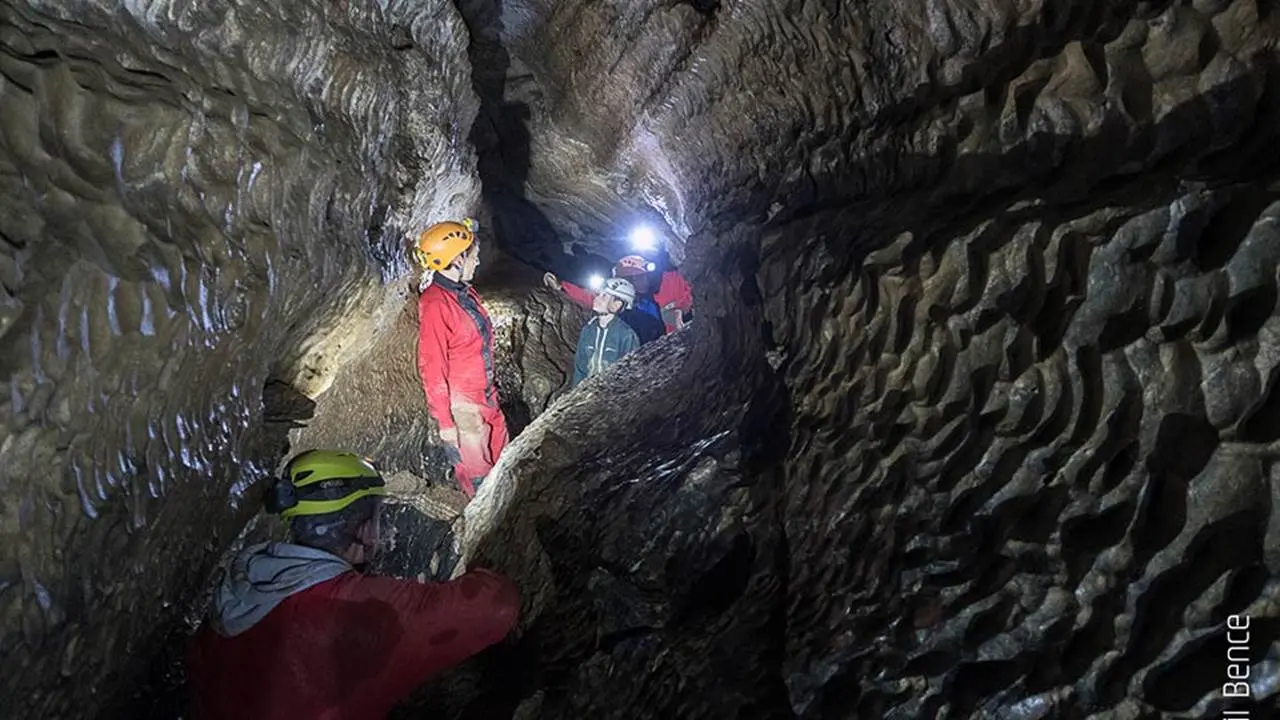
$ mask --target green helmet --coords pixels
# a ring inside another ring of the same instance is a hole
[[[385,481],[371,462],[352,453],[327,450],[311,450],[298,455],[292,459],[266,499],[267,509],[285,519],[306,515],[320,515],[338,512],[362,497],[386,495]]]

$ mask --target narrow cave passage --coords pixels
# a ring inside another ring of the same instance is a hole
[[[437,582],[478,564],[509,576],[523,597],[514,636],[425,684],[393,717],[506,718],[826,718],[1273,717],[1280,689],[1280,470],[1276,464],[1280,262],[1280,16],[1259,0],[1019,3],[1002,0],[588,3],[571,0],[5,2],[0,5],[0,718],[187,718],[186,639],[208,608],[218,567],[243,546],[284,535],[262,501],[285,460],[304,448],[340,448],[374,459],[391,492],[376,573]],[[482,250],[474,285],[493,324],[492,375],[511,440],[470,504],[459,490],[418,370],[421,282],[407,248],[431,225],[475,217]],[[545,275],[591,290],[629,253],[687,280],[693,311],[659,318],[684,326],[632,352],[603,375],[571,391],[579,336],[594,316]]]

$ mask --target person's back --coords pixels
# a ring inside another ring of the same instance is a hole
[[[483,570],[473,570],[450,582],[434,585],[349,572],[288,596],[254,625],[229,638],[208,625],[198,633],[190,658],[194,694],[200,701],[193,707],[192,720],[235,718],[246,720],[285,718],[381,719],[400,701],[434,674],[455,665],[506,636],[515,625],[519,597],[511,581]]]
[[[479,404],[496,403],[497,391],[493,378],[491,321],[475,290],[471,287],[440,277],[421,293],[419,300],[419,315],[420,329],[417,348],[419,373],[433,413],[442,418],[448,418],[450,403],[454,398],[465,398]]]
[[[431,676],[502,640],[515,626],[521,601],[512,581],[484,569],[473,569],[450,582],[430,584],[362,574],[355,568],[369,559],[377,542],[376,506],[383,486],[370,465],[347,454],[313,452],[300,455],[289,465],[304,499],[284,508],[295,510],[291,531],[314,543],[316,538],[338,538],[338,545],[351,541],[344,553],[296,543],[261,543],[239,552],[217,589],[212,614],[193,638],[188,653],[192,720],[264,720],[280,718],[378,720]]]

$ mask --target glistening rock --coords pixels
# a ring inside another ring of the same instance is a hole
[[[5,4],[0,10],[0,327],[3,337],[0,562],[0,715],[7,717],[92,717],[103,704],[138,681],[138,673],[201,590],[211,563],[257,507],[253,484],[275,468],[281,438],[263,431],[261,391],[271,377],[313,396],[329,385],[337,368],[376,334],[385,291],[381,281],[402,267],[402,232],[440,214],[465,212],[477,197],[473,154],[456,136],[476,112],[463,62],[430,62],[427,56],[454,57],[466,43],[465,28],[449,3],[421,3],[382,10],[317,3],[104,4],[77,2]],[[420,53],[399,53],[389,41],[394,26],[409,28]]]

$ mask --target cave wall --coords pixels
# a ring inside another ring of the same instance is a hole
[[[671,256],[682,263],[688,227],[671,223],[684,217],[683,194],[700,192],[668,174],[665,159],[658,156],[658,139],[644,128],[645,113],[663,99],[672,76],[706,34],[708,19],[685,3],[653,4],[546,2],[542,0],[461,0],[458,5],[474,40],[468,52],[482,109],[471,137],[477,148],[484,190],[507,248],[522,260],[567,278],[577,278],[587,257],[604,270],[627,250],[626,237],[638,221],[657,225],[669,233]]]
[[[780,505],[781,479],[769,443],[782,402],[779,379],[766,366],[759,323],[728,301],[736,287],[727,283],[720,291],[719,311],[707,310],[694,327],[647,345],[555,401],[511,444],[464,515],[465,559],[509,573],[520,585],[524,599],[521,627],[511,645],[435,680],[401,717],[635,717],[777,717],[786,712],[786,691],[776,671],[783,646]]]
[[[778,514],[749,513],[753,543],[780,549],[780,557],[749,563],[747,588],[777,582],[726,613],[725,625],[663,635],[669,615],[640,622],[613,582],[576,587],[570,578],[602,563],[598,529],[636,505],[661,518],[675,513],[692,475],[601,459],[608,432],[626,449],[639,433],[572,424],[580,397],[552,407],[504,462],[517,489],[482,494],[470,543],[511,541],[496,562],[534,588],[522,642],[540,668],[619,668],[694,644],[712,658],[725,646],[771,667],[749,680],[713,663],[629,698],[631,717],[693,714],[780,711],[721,698],[714,690],[735,676],[751,693],[784,682],[787,709],[803,717],[1203,716],[1221,709],[1225,615],[1244,611],[1254,617],[1253,670],[1261,707],[1273,703],[1277,630],[1273,402],[1276,306],[1277,17],[1269,4],[1246,0],[1178,2],[795,2],[639,5],[503,2],[500,38],[523,85],[503,97],[528,106],[532,141],[525,189],[564,238],[606,238],[629,209],[626,193],[643,193],[688,240],[688,269],[700,311],[693,357],[668,363],[655,349],[653,377],[689,377],[671,424],[720,427],[742,451],[781,444],[786,460],[750,464],[741,481]],[[769,387],[762,360],[784,372],[783,402],[747,401],[776,420],[771,434],[754,435],[693,379],[742,362],[732,381]],[[554,673],[524,705],[525,718],[608,711],[619,686],[572,684]],[[716,543],[686,536],[689,545],[633,543],[625,558],[640,565]],[[599,640],[628,617],[653,654]],[[704,312],[755,339],[728,350],[719,326],[698,328]],[[558,613],[593,632],[538,632]],[[645,584],[647,598],[680,597],[677,580]],[[756,611],[774,601],[783,608],[763,623]],[[566,41],[532,49],[548,33]],[[678,494],[642,494],[656,483]],[[593,489],[617,487],[623,503]],[[555,489],[550,474],[579,489]]]
[[[1146,4],[1076,17],[1070,9],[1045,10],[1022,33],[1041,42],[1064,29],[1071,41],[1040,47],[1027,62],[988,59],[985,77],[1009,79],[927,109],[883,132],[898,149],[871,149],[862,160],[888,177],[849,200],[784,218],[766,234],[760,279],[775,344],[784,355],[795,417],[786,472],[786,531],[791,567],[786,658],[782,668],[793,706],[803,717],[963,717],[996,713],[1032,718],[1084,712],[1212,714],[1222,707],[1228,613],[1251,616],[1256,708],[1274,704],[1274,660],[1280,623],[1274,600],[1279,582],[1275,410],[1277,203],[1275,27],[1254,2]],[[945,45],[932,24],[910,46]]]
[[[1260,662],[1280,634],[1274,599],[1279,586],[1274,384],[1280,324],[1276,314],[1278,185],[1273,181],[1182,192],[1167,184],[1155,191],[1130,187],[1082,206],[1006,210],[975,223],[965,234],[877,258],[841,284],[789,293],[813,324],[778,324],[797,349],[788,383],[805,398],[797,406],[797,434],[787,472],[787,527],[793,567],[786,671],[794,700],[812,716],[936,716],[945,710],[960,716],[1018,706],[1027,714],[1072,708],[1208,713],[1225,674],[1225,616],[1239,612],[1253,617],[1252,658]],[[843,365],[849,374],[814,371]]]
[[[146,3],[33,3],[0,4],[0,366],[3,370],[0,448],[0,715],[7,717],[89,717],[131,684],[204,583],[211,564],[256,507],[253,485],[275,469],[285,437],[263,429],[262,387],[270,379],[312,398],[330,385],[335,369],[392,321],[382,282],[403,267],[402,234],[440,215],[465,213],[478,198],[473,155],[463,136],[476,110],[465,63],[452,61],[466,44],[466,31],[450,3]]]
[[[1216,653],[1222,614],[1248,607],[1272,644],[1276,541],[1272,441],[1276,13],[1257,0],[1006,2],[567,3],[437,2],[148,5],[34,4],[0,6],[0,331],[5,375],[0,580],[0,715],[87,716],[145,660],[253,507],[251,485],[276,466],[291,418],[286,406],[261,407],[263,384],[321,407],[314,430],[343,408],[342,369],[372,368],[360,381],[417,392],[400,338],[412,330],[401,289],[381,285],[404,270],[400,237],[432,220],[475,210],[472,140],[522,215],[490,197],[502,241],[523,258],[552,263],[548,239],[610,253],[635,216],[656,211],[674,233],[700,308],[694,329],[638,352],[612,374],[558,400],[556,346],[581,327],[562,304],[535,292],[536,272],[492,296],[517,321],[503,325],[504,348],[536,359],[536,378],[505,364],[506,406],[533,419],[468,512],[467,549],[520,579],[528,606],[514,657],[447,704],[523,705],[524,716],[639,714],[683,716],[963,716],[999,706],[1012,714],[1207,712],[1199,666]],[[389,441],[396,418],[429,432],[407,403],[360,437],[411,467],[415,446]],[[493,128],[468,137],[477,113]]]
[[[499,179],[516,182],[542,217],[519,219],[531,242],[553,241],[615,253],[635,217],[657,212],[675,237],[673,251],[683,262],[685,242],[696,233],[724,234],[737,223],[772,228],[820,209],[846,207],[936,185],[957,159],[966,157],[970,173],[950,173],[956,194],[975,197],[1055,172],[1075,172],[1081,189],[1117,170],[1109,162],[1072,162],[1069,137],[1154,161],[1185,147],[1194,124],[1211,126],[1216,137],[1231,138],[1231,126],[1249,113],[1224,96],[1204,109],[1210,116],[1166,122],[1161,138],[1142,132],[1200,95],[1237,92],[1273,48],[1275,19],[1267,4],[1251,0],[1104,2],[1098,0],[899,3],[885,0],[853,4],[818,0],[782,2],[568,3],[545,0],[469,0],[460,5],[476,40],[471,51],[478,91],[492,96],[481,114],[493,126],[480,139],[500,148],[493,161],[513,164]],[[877,237],[878,229],[866,223],[852,232]],[[1127,174],[1143,166],[1118,167]]]

